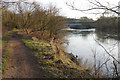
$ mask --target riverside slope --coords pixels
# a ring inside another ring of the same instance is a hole
[[[36,40],[32,40],[29,36],[27,39],[26,36],[16,34],[13,32],[9,39],[10,45],[10,56],[9,56],[7,64],[2,77],[5,78],[91,78],[92,76],[90,74],[89,70],[81,67],[77,64],[77,60],[73,55],[73,54],[65,52],[65,51],[60,49],[58,45],[57,47],[57,43],[52,43],[41,40],[37,41]],[[25,37],[25,38],[19,37],[21,36]],[[22,40],[20,39],[22,38]]]

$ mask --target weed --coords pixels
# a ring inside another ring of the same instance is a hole
[[[33,55],[38,58],[38,62],[40,66],[41,72],[42,70],[44,74],[42,75],[47,78],[53,77],[56,78],[60,77],[67,78],[71,76],[74,77],[74,76],[76,77],[80,77],[80,75],[81,71],[88,72],[88,70],[86,70],[86,69],[79,66],[73,61],[70,59],[74,57],[75,58],[71,53],[68,53],[61,50],[59,51],[55,51],[58,50],[53,42],[53,44],[51,44],[48,42],[41,40],[32,40],[22,39],[26,46],[33,50],[34,50],[34,51]],[[89,75],[89,73],[82,73],[85,74]],[[58,53],[55,52],[60,52]]]
[[[7,46],[4,53],[2,55],[2,70],[4,71],[6,64],[8,60],[9,54],[9,47],[10,43],[8,42]]]
[[[7,36],[11,34],[13,31],[9,31],[7,32],[4,34],[3,34],[2,38],[3,42],[6,40]]]

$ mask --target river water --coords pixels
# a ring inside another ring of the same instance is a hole
[[[82,58],[83,62],[88,61],[86,62],[91,64],[91,65],[95,64],[95,60],[94,56],[96,53],[96,63],[97,65],[105,63],[107,60],[107,63],[106,63],[109,70],[111,72],[112,72],[113,64],[112,66],[113,62],[113,58],[110,57],[109,54],[105,53],[107,52],[97,43],[100,43],[110,54],[111,55],[117,59],[118,59],[118,46],[117,42],[118,42],[116,39],[112,38],[108,38],[108,36],[106,36],[110,34],[105,35],[103,34],[97,34],[95,29],[74,29],[66,28],[68,29],[64,29],[68,31],[68,32],[65,37],[65,38],[68,42],[68,44],[64,44],[66,51],[75,55],[76,56],[78,56],[78,58]],[[103,65],[103,68],[104,72],[106,68],[107,69],[106,67],[105,69],[105,65]]]

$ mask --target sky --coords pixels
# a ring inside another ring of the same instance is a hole
[[[97,19],[98,18],[102,15],[100,13],[99,15],[97,14],[98,15],[93,14],[89,14],[89,12],[81,12],[79,11],[73,10],[68,6],[66,5],[66,1],[68,3],[72,3],[74,1],[74,5],[78,8],[81,9],[85,9],[91,7],[91,6],[88,2],[87,0],[29,0],[30,1],[35,1],[41,4],[46,7],[48,7],[49,4],[53,4],[54,5],[58,8],[60,9],[60,15],[64,16],[68,18],[75,18],[79,19],[80,17],[87,16],[89,18]],[[99,1],[103,4],[105,5],[109,5],[106,3],[109,2],[112,6],[117,5],[118,5],[118,3],[120,0],[97,0]],[[91,13],[96,12],[98,11],[93,10],[95,11],[90,12]]]

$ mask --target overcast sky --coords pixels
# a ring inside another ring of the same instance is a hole
[[[101,14],[100,15],[90,14],[86,14],[87,12],[84,13],[79,11],[71,10],[70,7],[69,8],[66,4],[66,2],[71,3],[69,2],[75,1],[75,6],[81,9],[83,9],[87,8],[91,6],[88,2],[87,0],[30,0],[32,1],[36,1],[42,4],[42,5],[47,7],[50,3],[54,5],[58,8],[60,9],[60,14],[63,16],[65,16],[69,18],[79,18],[84,16],[88,16],[87,17],[95,19],[99,17]],[[106,1],[107,2],[108,2],[114,6],[114,5],[118,5],[118,3],[120,0],[99,0],[101,3],[107,5]],[[93,11],[96,12],[98,11]]]

